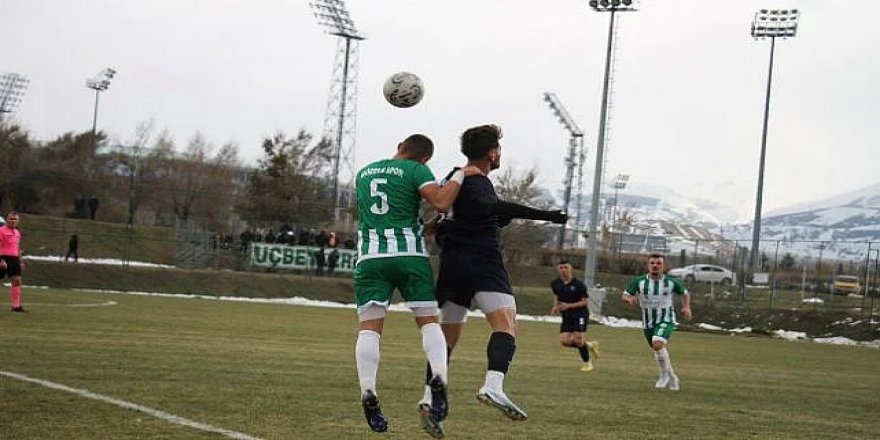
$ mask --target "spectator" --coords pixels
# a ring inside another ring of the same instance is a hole
[[[350,237],[346,239],[344,243],[344,247],[347,249],[355,249],[355,244],[354,240]]]
[[[327,239],[327,246],[331,248],[336,248],[338,244],[336,233],[331,231]]]
[[[328,244],[328,237],[323,229],[317,235],[315,238],[315,245],[322,248],[327,246]]]
[[[339,259],[339,253],[337,249],[333,248],[327,257],[327,272],[329,276],[333,276]]]
[[[86,200],[82,194],[77,194],[74,200],[74,218],[79,219],[83,219],[87,218],[86,205]]]
[[[69,240],[68,251],[65,257],[65,261],[67,261],[72,257],[74,262],[78,262],[78,238],[77,234],[72,234]]]
[[[319,248],[314,254],[315,261],[316,267],[316,276],[324,276],[324,270],[326,262],[325,251],[323,247],[319,247]]]
[[[274,233],[270,228],[266,233],[263,241],[266,243],[275,243],[276,239],[276,235]]]
[[[241,244],[240,249],[241,252],[246,252],[250,243],[254,238],[254,234],[248,229],[243,232],[240,235]]]
[[[96,196],[93,195],[89,198],[88,203],[89,213],[89,217],[92,221],[96,219],[96,213],[98,209],[99,205],[99,202]]]
[[[304,229],[302,229],[299,234],[299,236],[298,243],[301,245],[306,246],[310,245],[311,239],[308,230]]]

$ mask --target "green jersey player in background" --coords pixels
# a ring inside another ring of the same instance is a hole
[[[634,306],[638,303],[641,307],[644,333],[648,343],[654,351],[654,355],[659,367],[660,375],[655,384],[655,388],[666,388],[677,391],[680,386],[679,378],[675,374],[668,351],[666,347],[677,324],[673,300],[673,295],[682,295],[682,304],[681,311],[685,319],[690,320],[692,316],[690,307],[691,299],[690,294],[681,282],[676,278],[665,276],[665,256],[658,254],[652,254],[648,261],[648,273],[633,278],[626,287],[621,297],[628,305]]]
[[[422,335],[422,347],[435,374],[431,382],[432,398],[431,410],[420,413],[424,430],[434,437],[443,437],[442,421],[448,412],[446,393],[447,347],[438,319],[439,309],[435,293],[434,280],[422,231],[423,227],[418,215],[422,198],[440,212],[447,212],[457,196],[464,177],[483,173],[475,167],[465,167],[455,174],[448,184],[441,187],[436,183],[434,175],[425,164],[432,156],[434,147],[432,141],[424,135],[414,134],[400,143],[393,158],[376,161],[357,171],[356,182],[359,216],[358,245],[358,261],[355,269],[354,286],[358,309],[359,329],[355,350],[363,409],[369,426],[375,432],[387,431],[387,421],[380,408],[376,384],[380,353],[379,345],[385,318],[394,290],[398,290],[412,312]]]

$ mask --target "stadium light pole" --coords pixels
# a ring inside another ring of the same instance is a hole
[[[586,251],[585,274],[585,283],[588,288],[595,285],[595,279],[598,251],[598,235],[597,231],[599,212],[599,203],[602,181],[602,172],[606,134],[607,114],[614,31],[615,15],[618,12],[636,11],[637,9],[632,0],[589,0],[589,6],[597,12],[609,12],[610,16],[605,63],[599,126],[597,137],[596,162],[594,173],[593,189],[589,225],[587,230],[588,238],[588,247]]]
[[[615,178],[613,182],[613,188],[615,191],[614,204],[614,208],[612,214],[612,224],[616,231],[617,218],[616,216],[618,204],[618,199],[619,191],[625,189],[628,183],[630,176],[626,174],[618,174]]]
[[[0,76],[0,124],[5,118],[5,114],[13,112],[17,110],[25,93],[29,80],[24,76],[14,73],[6,73]]]
[[[313,8],[313,13],[320,25],[324,26],[327,33],[344,39],[345,44],[344,53],[339,53],[343,58],[341,62],[342,67],[341,86],[341,92],[339,98],[338,119],[336,123],[336,148],[333,165],[334,177],[332,190],[334,195],[334,218],[339,219],[340,201],[339,178],[340,168],[343,152],[343,138],[345,134],[345,122],[348,117],[347,110],[348,100],[351,92],[348,87],[350,79],[354,69],[352,57],[353,46],[352,41],[358,42],[365,39],[358,31],[348,12],[343,0],[315,0],[309,4]],[[331,101],[335,100],[331,95]]]
[[[767,38],[771,40],[764,112],[756,200],[753,229],[752,245],[749,268],[750,274],[753,278],[760,264],[760,256],[759,252],[760,240],[762,201],[767,138],[770,100],[773,71],[775,44],[776,38],[790,38],[796,35],[800,13],[798,9],[762,9],[755,13],[751,28],[751,36],[757,40]]]
[[[92,133],[93,139],[96,135],[96,128],[99,98],[100,92],[107,90],[111,81],[116,74],[116,70],[108,67],[104,69],[94,77],[86,80],[86,87],[95,90],[95,101],[93,119]]]
[[[566,159],[566,174],[564,182],[565,186],[563,211],[568,213],[570,205],[571,195],[575,171],[575,167],[578,163],[578,158],[583,148],[583,141],[584,133],[578,126],[558,98],[554,93],[544,92],[544,99],[554,114],[570,134],[569,147]],[[565,241],[566,229],[566,225],[562,224],[560,228],[560,233],[557,244],[557,248],[561,250]]]

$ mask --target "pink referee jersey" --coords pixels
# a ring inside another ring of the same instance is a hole
[[[0,227],[0,255],[5,256],[13,256],[17,257],[20,256],[20,246],[21,234],[19,230],[11,228],[5,224],[4,226]]]

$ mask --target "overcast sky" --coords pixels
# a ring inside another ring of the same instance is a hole
[[[797,38],[777,42],[764,195],[764,211],[837,194],[877,183],[880,56],[880,0],[642,0],[639,12],[620,14],[607,175],[630,174],[633,186],[662,185],[688,196],[711,199],[732,207],[741,221],[753,215],[770,42],[751,39],[750,24],[756,9],[796,6],[802,13]],[[253,163],[260,155],[259,141],[276,130],[321,132],[337,42],[317,25],[306,0],[0,0],[0,26],[5,32],[0,72],[16,72],[31,78],[30,88],[15,118],[26,125],[37,139],[48,139],[67,131],[83,131],[91,128],[94,94],[83,82],[108,65],[119,71],[109,90],[101,95],[97,126],[119,141],[130,140],[137,124],[152,117],[183,146],[198,130],[216,146],[228,141],[238,142],[243,160]],[[591,190],[609,14],[592,12],[585,0],[347,0],[348,8],[359,30],[368,37],[360,46],[356,166],[393,154],[397,141],[417,131],[433,137],[438,149],[431,163],[436,175],[463,161],[456,143],[465,127],[495,122],[504,128],[504,166],[537,167],[544,187],[561,190],[568,136],[542,100],[543,92],[555,92],[587,135],[588,155],[584,192]],[[396,71],[414,72],[425,81],[426,98],[415,108],[397,110],[385,102],[380,91],[385,78]]]

